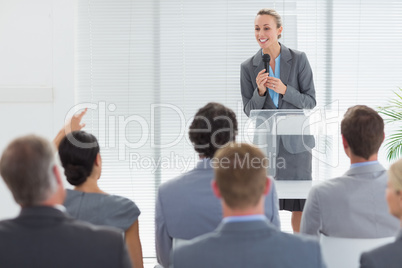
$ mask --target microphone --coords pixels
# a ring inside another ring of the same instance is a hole
[[[265,73],[268,73],[269,76],[269,69],[270,55],[268,54],[263,54],[262,59],[264,63],[264,67],[266,71]],[[264,96],[266,96],[267,92],[268,91],[265,91]]]
[[[267,72],[269,76],[269,69],[270,55],[268,54],[263,54],[262,59],[263,60],[265,69],[266,69],[266,74]]]

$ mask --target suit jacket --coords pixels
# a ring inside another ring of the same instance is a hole
[[[281,43],[280,79],[287,87],[286,95],[279,95],[278,109],[309,109],[314,108],[316,104],[315,95],[315,91],[312,71],[305,53],[288,48],[284,45]],[[277,109],[268,93],[264,96],[259,96],[256,82],[256,78],[259,72],[264,68],[264,64],[262,60],[261,48],[255,55],[241,64],[241,91],[244,108],[244,112],[249,116],[251,110],[258,109]]]
[[[257,221],[223,223],[213,232],[199,237],[189,241],[185,241],[173,249],[172,260],[172,267],[177,268],[186,268],[190,267],[195,268],[223,268],[228,267],[233,268],[256,267],[254,268],[273,267],[312,267],[316,268],[325,267],[318,241],[297,235],[283,233],[273,226],[267,221],[255,220]]]
[[[388,207],[386,202],[385,193],[387,181],[387,174],[385,169],[378,163],[371,165],[356,167],[350,169],[341,177],[329,180],[313,187],[310,192],[303,213],[301,224],[301,232],[306,234],[317,235],[321,233],[329,236],[349,238],[377,238],[394,236],[399,229],[399,221],[388,213]]]
[[[39,206],[37,207],[27,207],[22,209],[20,214],[16,219],[0,221],[0,265],[2,268],[27,267],[37,268],[72,267],[131,267],[130,260],[120,231],[111,228],[99,227],[72,219],[59,210],[52,207]]]
[[[360,267],[363,268],[384,268],[382,267],[391,268],[397,268],[401,267],[402,261],[402,233],[401,231],[397,237],[395,242],[385,245],[370,251],[362,254],[360,260]]]
[[[214,196],[211,185],[214,175],[210,159],[205,159],[198,162],[196,167],[192,170],[182,175],[163,184],[159,187],[156,204],[156,247],[158,262],[165,267],[169,267],[169,256],[172,246],[172,239],[177,238],[187,240],[212,231],[216,229],[222,218],[222,209],[220,200]],[[275,227],[280,228],[280,224],[278,208],[278,200],[275,186],[272,180],[272,186],[265,200],[265,213],[268,220],[272,222]]]
[[[310,109],[316,107],[315,90],[312,71],[305,53],[288,48],[284,45],[280,44],[281,48],[280,71],[280,80],[288,87],[285,95],[279,94],[278,108],[276,107],[268,93],[264,96],[259,96],[256,81],[257,74],[264,68],[264,64],[262,60],[262,51],[261,49],[252,57],[241,64],[241,91],[244,108],[244,112],[249,116],[251,111],[257,109]],[[281,163],[276,170],[275,178],[279,180],[311,180],[312,166],[312,161],[311,150],[314,146],[314,137],[310,136],[303,137],[299,136],[281,136],[277,143],[276,154],[276,163]]]

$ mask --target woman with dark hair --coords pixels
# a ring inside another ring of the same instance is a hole
[[[126,244],[134,267],[143,267],[142,250],[139,235],[139,228],[138,219],[140,211],[134,202],[124,197],[114,195],[110,195],[101,190],[98,185],[98,181],[100,177],[102,168],[102,160],[100,154],[100,150],[97,139],[91,134],[81,131],[73,131],[60,140],[59,153],[61,162],[64,168],[66,177],[69,183],[75,186],[74,190],[67,190],[67,195],[64,204],[69,214],[75,218],[98,225],[104,225],[116,227],[124,231]]]

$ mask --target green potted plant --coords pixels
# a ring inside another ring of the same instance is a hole
[[[383,107],[379,107],[378,113],[385,115],[385,123],[388,124],[396,122],[402,122],[402,90],[400,87],[398,91],[394,92],[395,94],[394,98],[390,100],[388,105]],[[402,126],[397,132],[392,134],[386,138],[385,145],[387,152],[387,157],[388,161],[395,160],[400,158],[402,154]]]

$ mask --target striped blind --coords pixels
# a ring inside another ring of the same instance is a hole
[[[192,168],[198,159],[188,139],[188,127],[196,111],[208,102],[219,102],[233,109],[237,115],[239,123],[239,141],[244,141],[243,130],[247,118],[242,110],[240,90],[240,64],[256,53],[259,48],[254,36],[254,18],[259,9],[265,7],[274,8],[282,15],[284,30],[280,41],[289,47],[306,52],[313,70],[318,107],[334,109],[341,118],[347,107],[356,104],[365,104],[375,108],[386,103],[398,86],[402,86],[402,2],[387,0],[381,1],[334,0],[262,1],[216,0],[212,1],[176,0],[83,0],[75,2],[75,80],[76,102],[90,104],[91,109],[86,117],[87,130],[100,139],[103,168],[100,187],[108,192],[133,199],[141,209],[140,228],[144,257],[154,257],[154,208],[155,196],[158,185]],[[329,178],[343,173],[349,165],[338,136],[339,156],[337,166],[322,173]],[[385,155],[382,149],[380,161],[387,166]],[[287,219],[282,225],[285,230],[291,227]]]

